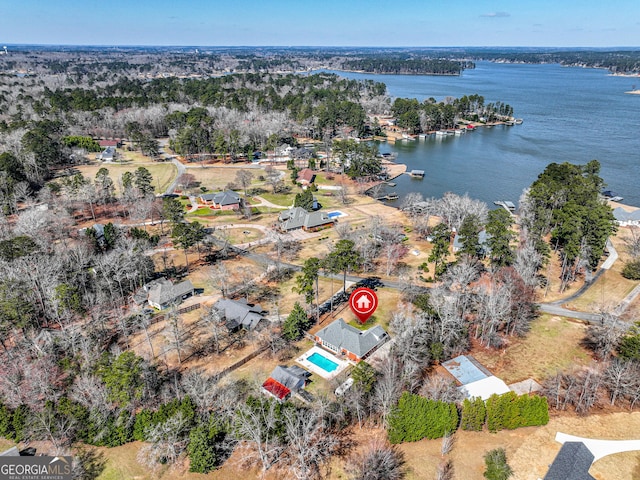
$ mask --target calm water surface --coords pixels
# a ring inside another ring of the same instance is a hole
[[[550,162],[585,163],[595,158],[602,164],[601,174],[610,189],[624,197],[624,203],[640,206],[640,95],[624,94],[634,87],[640,88],[640,78],[611,77],[605,70],[562,67],[558,65],[515,65],[478,62],[476,69],[466,71],[459,77],[380,75],[337,73],[348,78],[367,78],[386,83],[390,96],[423,99],[433,97],[439,101],[448,96],[456,97],[477,93],[485,97],[485,103],[500,101],[510,104],[525,123],[512,127],[500,126],[479,129],[461,136],[443,138],[431,136],[422,141],[401,141],[393,145],[384,143],[380,145],[380,152],[397,152],[399,163],[406,163],[408,168],[426,170],[425,180],[416,180],[404,175],[395,180],[398,186],[388,189],[399,193],[400,199],[392,204],[399,204],[406,193],[417,190],[427,196],[439,196],[448,191],[469,195],[489,203],[497,199],[517,201],[523,189],[530,185]]]

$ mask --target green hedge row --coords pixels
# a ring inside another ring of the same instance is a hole
[[[548,423],[549,419],[547,399],[545,397],[524,395],[519,396],[513,392],[509,392],[502,395],[493,395],[485,402],[478,398],[463,401],[461,416],[461,428],[465,430],[478,431],[482,430],[485,424],[492,433],[504,429],[514,429],[522,427],[544,425]]]
[[[397,407],[390,417],[389,424],[389,439],[391,443],[396,444],[405,441],[417,441],[424,438],[432,439],[442,437],[455,431],[458,425],[458,412],[455,404],[439,401],[431,400],[405,391],[399,400]]]

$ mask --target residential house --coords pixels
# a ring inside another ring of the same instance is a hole
[[[263,392],[268,394],[280,401],[285,401],[293,395],[303,389],[309,380],[311,373],[295,365],[290,367],[282,366],[277,366],[266,381],[262,385]]]
[[[109,140],[99,140],[98,143],[101,148],[106,149],[106,148],[111,147],[115,149],[117,148],[121,148],[122,146],[122,141],[118,139],[111,139]]]
[[[487,242],[490,236],[484,229],[478,233],[478,241],[481,255],[487,255],[491,252]],[[456,233],[454,237],[453,244],[453,252],[457,253],[463,246],[462,242],[458,233]]]
[[[213,206],[222,210],[239,210],[243,204],[243,201],[240,195],[235,192],[226,189],[225,191],[216,193],[207,194],[203,194],[199,196],[200,201],[205,204]]]
[[[341,354],[355,362],[359,362],[382,345],[389,340],[389,336],[385,330],[379,326],[375,326],[364,331],[359,330],[348,324],[341,318],[315,333],[315,342],[331,352]]]
[[[214,304],[213,308],[219,312],[224,318],[225,324],[229,330],[234,331],[238,330],[242,328],[246,330],[254,330],[263,319],[265,312],[259,304],[254,305],[249,304],[244,300],[221,299]]]
[[[160,310],[167,308],[172,305],[181,303],[186,298],[193,295],[195,290],[190,280],[188,280],[175,284],[167,279],[163,278],[149,283],[144,287],[148,292],[148,296],[147,300],[150,306]]]
[[[593,454],[583,442],[565,442],[550,467],[543,480],[596,480],[588,472],[595,458]]]
[[[640,209],[631,212],[627,211],[621,207],[617,207],[617,208],[613,210],[613,214],[617,223],[621,226],[640,226]]]
[[[307,186],[311,184],[315,181],[316,174],[310,168],[306,168],[299,171],[297,176],[296,183],[297,183],[303,186]]]
[[[284,211],[278,217],[278,229],[285,232],[301,229],[307,231],[316,231],[333,226],[336,221],[330,217],[324,212],[317,211],[313,212],[309,212],[300,207],[295,207]]]
[[[115,157],[116,154],[115,147],[108,146],[101,153],[96,156],[98,160],[107,161],[113,161]]]

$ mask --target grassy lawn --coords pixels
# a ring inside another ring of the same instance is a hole
[[[293,203],[295,196],[298,192],[292,189],[292,193],[282,194],[275,194],[271,192],[265,192],[260,194],[261,197],[272,203],[276,205],[285,206],[289,206],[293,205]]]
[[[215,217],[219,216],[226,217],[232,216],[235,217],[237,213],[233,210],[227,210],[213,209],[207,206],[205,207],[199,207],[196,211],[188,213],[187,216],[204,217]]]
[[[240,167],[210,166],[203,167],[187,168],[187,173],[194,175],[197,182],[200,182],[200,186],[205,187],[210,190],[217,191],[224,189],[230,183],[236,183],[236,176],[239,171],[244,170],[251,172],[253,175],[252,185],[263,183],[258,180],[258,176],[264,175],[264,169],[246,168]],[[194,164],[187,164],[191,166]]]
[[[568,308],[583,311],[613,310],[639,282],[624,278],[621,274],[623,268],[625,264],[629,259],[623,239],[630,234],[628,228],[621,228],[615,237],[611,239],[619,255],[619,257],[610,270],[604,272],[593,285],[590,286],[584,294],[577,299],[564,305]]]
[[[117,163],[109,164],[96,164],[79,166],[77,168],[83,175],[93,181],[98,170],[103,167],[108,169],[110,178],[113,180],[117,193],[120,194],[120,180],[123,174],[128,171],[133,173],[138,167],[143,166],[148,169],[153,177],[153,184],[156,193],[163,193],[169,185],[175,178],[177,174],[177,167],[171,163],[128,163],[121,164]]]
[[[503,379],[507,384],[530,378],[540,381],[560,371],[575,366],[587,365],[591,359],[587,350],[580,345],[586,331],[586,326],[582,324],[571,322],[563,318],[547,315],[543,315],[532,323],[530,333],[524,338],[510,340],[510,346],[504,350],[493,350],[477,349],[471,353],[494,374]]]
[[[226,234],[229,241],[233,244],[252,242],[260,239],[264,237],[263,231],[257,229],[247,228],[230,228],[224,230],[225,234]]]

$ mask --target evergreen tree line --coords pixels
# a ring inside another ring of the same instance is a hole
[[[486,427],[492,432],[529,426],[546,425],[549,420],[547,399],[543,397],[523,395],[519,396],[512,391],[501,395],[492,395],[486,402],[479,398],[465,399],[459,410],[455,403],[430,399],[405,391],[400,397],[396,406],[389,419],[388,437],[392,444],[444,437],[452,434],[459,428],[464,430],[481,431]]]
[[[519,396],[512,391],[501,395],[492,395],[486,402],[479,398],[469,399],[464,399],[461,410],[461,422],[460,426],[463,430],[480,431],[486,426],[490,433],[505,429],[514,429],[522,427],[545,425],[549,420],[547,399],[545,397],[524,395]]]

